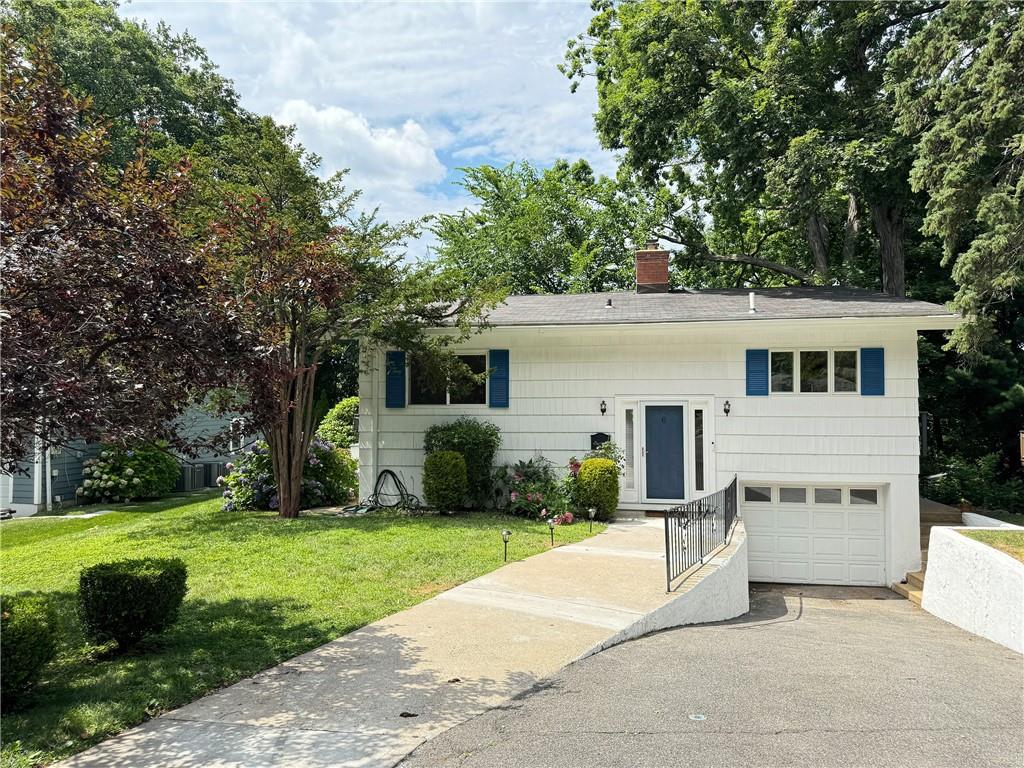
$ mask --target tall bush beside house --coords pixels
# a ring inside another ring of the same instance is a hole
[[[921,493],[931,499],[948,504],[955,505],[963,501],[984,509],[1017,513],[1024,513],[1024,482],[1017,478],[1004,479],[1000,478],[1000,456],[994,452],[974,460],[966,459],[958,456],[938,457],[934,464],[935,468],[940,470],[937,477],[923,479],[921,483]]]
[[[42,597],[29,595],[0,597],[0,677],[2,708],[5,712],[17,706],[26,694],[38,681],[43,669],[56,653],[58,635],[57,617],[50,603]]]
[[[358,435],[356,429],[356,420],[358,416],[359,404],[359,396],[352,396],[342,400],[329,410],[321,422],[317,432],[318,436],[340,448],[346,448],[358,441]]]
[[[303,473],[300,509],[345,503],[358,486],[357,463],[348,452],[317,437],[310,446]],[[279,501],[273,476],[272,461],[266,442],[260,441],[241,454],[235,461],[227,465],[230,474],[218,479],[218,484],[225,487],[222,509],[226,511],[279,509]]]
[[[454,421],[431,426],[426,432],[424,438],[424,449],[428,454],[440,451],[456,451],[462,455],[466,463],[469,502],[475,507],[480,508],[487,506],[491,501],[492,477],[493,461],[501,442],[499,428],[494,424],[466,417],[460,417]]]
[[[83,569],[80,575],[78,595],[78,613],[87,634],[97,642],[113,641],[123,650],[137,643],[146,636],[164,630],[174,622],[187,590],[187,568],[181,559],[141,558],[102,563]]]
[[[180,474],[180,462],[168,452],[165,447],[156,443],[141,443],[126,449],[111,445],[102,445],[98,456],[83,462],[83,484],[78,489],[78,495],[89,501],[127,501],[135,499],[158,498],[173,491]]]
[[[619,469],[614,460],[607,458],[587,458],[581,463],[576,481],[577,487],[578,503],[582,509],[593,507],[597,509],[596,517],[600,520],[608,520],[612,518],[618,505],[619,491]]]
[[[424,462],[423,475],[423,490],[426,501],[438,510],[448,512],[462,508],[468,490],[467,467],[465,459],[461,453],[454,451],[437,451],[428,454]]]

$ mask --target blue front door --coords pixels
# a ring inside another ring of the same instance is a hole
[[[645,406],[645,449],[646,471],[646,498],[678,500],[685,498],[685,488],[683,467],[684,417],[684,406],[652,406]]]

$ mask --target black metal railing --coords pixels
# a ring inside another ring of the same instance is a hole
[[[703,562],[710,553],[727,542],[738,512],[737,497],[737,481],[735,476],[731,483],[717,492],[673,508],[665,513],[665,538],[667,591],[671,591],[672,582],[692,567]]]

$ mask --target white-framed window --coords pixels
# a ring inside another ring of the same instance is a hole
[[[409,367],[408,385],[409,389],[407,402],[411,405],[487,405],[487,379],[479,383],[468,382],[460,388],[448,386],[442,387],[426,375],[425,371],[420,370],[415,361],[411,361]],[[487,369],[487,353],[465,353],[457,355],[461,362],[465,363],[474,374],[483,374]]]
[[[769,486],[752,486],[744,486],[744,502],[761,503],[772,503],[772,488]]]
[[[879,498],[878,489],[874,488],[849,488],[849,503],[852,505],[864,505],[877,506]]]
[[[769,353],[769,390],[771,394],[859,394],[860,387],[859,353],[857,349],[833,348],[808,348],[804,349],[772,349]]]

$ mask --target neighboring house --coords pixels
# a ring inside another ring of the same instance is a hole
[[[35,514],[55,503],[68,507],[77,503],[76,492],[82,484],[84,462],[98,453],[99,445],[77,440],[66,446],[51,448],[49,452],[39,451],[23,464],[26,471],[18,474],[0,476],[0,509],[11,509],[20,514]],[[224,473],[223,465],[230,460],[230,455],[206,451],[196,458],[182,459],[182,474],[178,484],[178,490],[195,490],[214,486],[217,476]],[[230,418],[216,417],[199,408],[192,408],[182,418],[183,433],[197,438],[208,437],[218,433],[230,424]],[[240,449],[248,441],[240,440],[232,449]]]
[[[953,328],[959,319],[939,305],[845,288],[822,287],[668,292],[668,253],[652,245],[637,254],[638,291],[592,294],[512,296],[488,315],[489,328],[469,340],[460,352],[475,371],[491,370],[486,385],[457,402],[445,392],[430,392],[400,351],[381,352],[360,380],[360,495],[367,496],[380,469],[394,469],[413,493],[420,494],[424,431],[432,424],[465,415],[491,421],[502,429],[501,463],[542,455],[560,465],[589,451],[593,436],[607,435],[624,449],[628,466],[621,481],[620,510],[658,511],[714,491],[738,476],[741,509],[749,539],[750,579],[804,583],[889,585],[920,566],[917,331]]]

